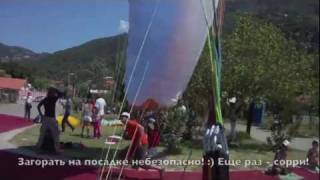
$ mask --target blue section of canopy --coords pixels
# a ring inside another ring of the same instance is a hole
[[[130,104],[136,105],[140,105],[148,99],[152,99],[162,105],[172,105],[175,99],[186,87],[200,56],[206,40],[207,32],[207,27],[201,0],[129,0],[129,36],[127,54],[127,59],[125,81],[126,88],[128,88],[128,100]],[[147,33],[147,37],[142,47],[143,40]],[[150,32],[146,31],[151,23]],[[137,58],[141,47],[141,56]],[[210,1],[204,0],[205,5]],[[129,80],[132,74],[132,81]],[[141,90],[138,90],[141,83]],[[136,62],[136,70],[134,68]],[[147,68],[144,67],[149,64]],[[135,95],[137,98],[135,102]]]

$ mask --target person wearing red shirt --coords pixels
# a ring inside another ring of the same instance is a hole
[[[126,126],[124,137],[124,138],[132,140],[128,148],[127,156],[127,160],[131,160],[135,159],[136,160],[140,160],[145,158],[148,146],[148,137],[144,130],[143,126],[136,121],[137,120],[130,119],[130,114],[124,111],[121,115],[121,119],[122,123]]]

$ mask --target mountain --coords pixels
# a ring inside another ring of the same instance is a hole
[[[249,14],[257,17],[265,21],[273,24],[280,28],[285,34],[287,38],[291,39],[296,41],[299,48],[302,48],[312,52],[318,52],[319,42],[319,0],[251,0],[226,0],[226,6],[224,32],[225,36],[229,34],[233,29],[236,23],[236,19],[239,14]]]
[[[63,50],[55,52],[41,58],[31,59],[27,61],[20,61],[19,64],[29,69],[37,76],[45,77],[50,79],[59,80],[66,80],[68,75],[68,74],[72,73],[76,74],[78,80],[87,80],[93,76],[100,74],[104,76],[113,75],[114,71],[116,67],[116,62],[124,59],[126,50],[127,38],[127,34],[120,34],[120,35],[92,40],[81,45]],[[102,72],[96,72],[98,71],[104,71]]]
[[[45,53],[41,54],[38,54],[28,49],[22,47],[14,46],[10,46],[0,43],[0,62],[14,62],[31,59],[38,59],[46,55]]]
[[[51,79],[59,80],[64,79],[65,81],[67,75],[71,73],[75,73],[79,79],[87,80],[93,76],[97,76],[99,69],[103,68],[103,75],[111,75],[114,73],[116,66],[118,60],[125,60],[127,37],[126,33],[116,36],[104,38],[96,39],[75,47],[49,54],[40,55],[24,48],[8,46],[0,44],[0,62],[11,60],[16,61],[25,68],[29,69],[35,76],[45,77]],[[283,31],[289,39],[296,40],[298,48],[303,48],[313,52],[317,52],[319,45],[319,19],[318,15],[319,11],[319,0],[230,0],[226,0],[226,7],[223,36],[228,36],[232,31],[236,23],[237,17],[241,14],[249,14],[259,18],[267,22],[273,23]],[[26,61],[20,61],[24,59],[29,59]]]

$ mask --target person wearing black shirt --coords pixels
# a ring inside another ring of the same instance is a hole
[[[54,146],[54,151],[56,152],[60,152],[59,143],[59,130],[58,125],[56,119],[56,103],[58,99],[64,96],[64,94],[55,88],[50,88],[48,89],[47,96],[38,104],[37,108],[42,121],[42,124],[40,130],[40,134],[37,146],[39,149],[43,149],[42,148],[46,134],[46,133],[50,133],[51,136],[53,140]],[[41,109],[42,105],[44,108],[44,115]]]

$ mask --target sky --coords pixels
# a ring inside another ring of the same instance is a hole
[[[72,47],[97,38],[112,36],[128,30],[128,4],[127,0],[0,0],[0,42],[5,44],[24,47],[38,53],[45,52],[50,53]]]

